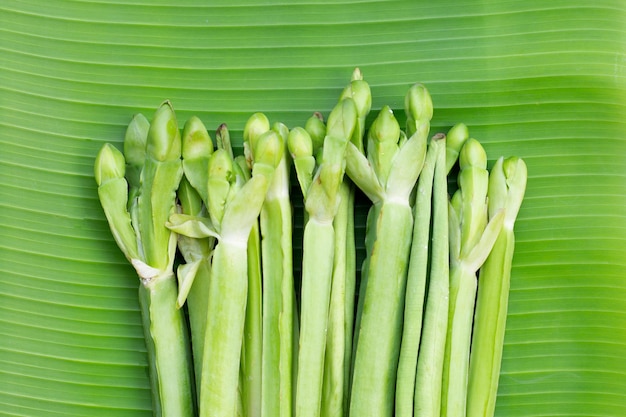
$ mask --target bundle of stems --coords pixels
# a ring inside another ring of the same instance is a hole
[[[354,231],[355,186],[349,178],[344,175],[339,191],[339,208],[333,222],[335,233],[335,251],[334,255],[330,307],[325,356],[321,416],[341,417],[349,414],[350,379],[352,367],[352,339],[354,323],[356,284],[356,245]],[[357,121],[350,139],[359,149],[363,149],[363,140],[366,118],[371,108],[371,91],[358,68],[353,72],[351,81],[341,94],[340,99],[351,98],[355,104],[357,115]],[[320,118],[313,117],[307,125],[309,130],[315,134],[315,129],[311,129],[310,125]],[[316,126],[322,126],[317,121]]]
[[[425,85],[411,85],[405,97],[406,126],[403,130],[390,107],[383,105],[369,127],[365,125],[372,106],[371,88],[357,68],[326,120],[317,112],[301,127],[290,128],[260,112],[252,114],[243,128],[243,153],[235,156],[226,124],[215,130],[215,144],[200,118],[190,117],[180,133],[171,103],[165,101],[150,122],[140,114],[134,117],[126,131],[123,154],[110,144],[104,145],[96,158],[95,173],[99,196],[114,239],[140,277],[139,296],[149,360],[155,416],[279,417],[408,416],[490,417],[494,413],[501,359],[515,237],[513,231],[526,186],[527,167],[519,157],[499,158],[489,173],[486,151],[461,122],[445,133],[429,134],[434,105]],[[294,273],[292,169],[303,196],[305,217],[302,240],[302,274],[299,286]],[[358,189],[369,201],[364,242],[365,260],[357,274],[355,231],[355,203]],[[450,196],[450,174],[458,163],[457,189]]]
[[[248,242],[253,227],[256,222],[276,167],[282,157],[283,147],[281,138],[272,130],[258,137],[254,146],[255,157],[251,175],[248,180],[242,165],[234,159],[230,147],[219,147],[211,156],[208,162],[207,197],[208,217],[191,217],[183,215],[175,215],[170,218],[169,227],[181,234],[192,237],[217,237],[217,243],[212,255],[207,305],[207,319],[203,346],[199,404],[200,416],[233,416],[242,405],[239,376],[248,298]]]
[[[461,416],[465,414],[472,322],[477,288],[476,273],[491,251],[502,225],[504,218],[504,211],[497,212],[487,223],[487,197],[488,177],[486,152],[476,139],[468,139],[462,147],[459,158],[460,171],[458,177],[459,188],[452,197],[449,209],[450,261],[450,289],[449,312],[442,383],[442,401],[441,416]]]
[[[510,157],[505,159],[501,157],[496,162],[491,171],[488,190],[488,213],[491,220],[503,210],[505,211],[504,221],[493,248],[480,271],[469,366],[469,378],[467,392],[467,417],[490,417],[494,414],[503,348],[511,273],[515,242],[514,225],[525,193],[527,178],[527,169],[524,161],[517,157]]]
[[[400,349],[405,288],[413,218],[410,203],[410,195],[424,163],[427,137],[432,115],[432,101],[425,86],[415,85],[408,91],[405,105],[407,114],[412,121],[414,133],[408,138],[403,133],[389,106],[384,106],[370,128],[367,139],[367,156],[353,143],[349,143],[346,158],[348,175],[361,190],[371,199],[373,206],[368,215],[367,255],[361,279],[361,292],[358,313],[358,332],[355,336],[355,352],[350,403],[350,414],[360,416],[391,416],[393,412],[394,387]]]
[[[140,279],[139,297],[149,361],[154,413],[158,416],[194,416],[193,386],[190,351],[185,322],[181,311],[177,307],[177,288],[173,270],[176,247],[176,235],[166,227],[166,222],[175,209],[175,194],[183,173],[181,161],[181,138],[174,112],[170,102],[164,102],[156,112],[150,124],[142,115],[135,116],[128,127],[124,146],[126,157],[112,145],[106,143],[99,152],[95,162],[95,173],[99,198],[113,235],[122,252],[134,267]],[[125,177],[128,162],[128,178]]]
[[[307,220],[304,228],[303,245],[300,328],[296,387],[295,416],[319,416],[321,408],[326,344],[326,333],[328,325],[335,250],[335,233],[333,222],[339,209],[341,197],[339,193],[344,175],[345,165],[344,152],[357,123],[357,110],[353,98],[347,97],[341,99],[329,116],[322,145],[315,158],[312,138],[304,128],[293,129],[290,133],[288,143],[289,149],[293,157],[297,175],[303,194]]]

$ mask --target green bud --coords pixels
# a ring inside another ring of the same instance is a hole
[[[370,110],[372,98],[370,86],[363,78],[362,74],[358,68],[356,68],[353,73],[351,82],[343,91],[339,99],[350,98],[354,100],[359,118],[366,117]]]
[[[150,126],[147,142],[146,153],[157,161],[163,161],[180,159],[181,155],[181,139],[174,111],[170,102],[166,100],[157,110]]]
[[[504,159],[503,164],[503,170],[508,183],[514,182],[515,178],[516,180],[519,174],[520,178],[526,177],[526,167],[524,161],[517,157],[513,156],[508,158]]]
[[[410,87],[405,97],[405,110],[407,117],[412,119],[419,123],[429,121],[432,119],[433,113],[433,106],[432,99],[428,91],[424,85],[418,83]]]
[[[472,167],[477,167],[482,169],[486,169],[487,165],[487,156],[485,151],[480,142],[472,138],[467,140],[461,149],[459,160],[461,170],[463,170]]]
[[[308,132],[312,141],[312,155],[317,153],[321,149],[323,145],[324,139],[326,135],[326,126],[323,120],[322,113],[316,112],[306,121],[304,129]]]
[[[250,149],[254,149],[256,145],[256,140],[264,133],[270,130],[270,123],[267,117],[262,113],[254,113],[248,120],[244,128],[243,136],[244,142],[250,143],[249,144]]]
[[[216,227],[221,224],[227,199],[230,192],[231,185],[235,180],[233,170],[233,161],[226,150],[222,149],[218,149],[212,154],[208,164],[208,210],[212,221]]]
[[[296,127],[290,131],[288,136],[287,143],[289,151],[294,159],[313,155],[313,143],[308,131],[301,127]]]
[[[384,106],[379,113],[375,120],[373,121],[368,134],[369,138],[377,142],[390,142],[397,143],[400,136],[400,127],[390,107],[388,106]]]
[[[183,130],[182,139],[182,155],[184,159],[192,159],[208,157],[213,153],[213,143],[205,126],[199,118],[193,115],[186,123]]]
[[[143,166],[145,159],[147,138],[150,127],[150,123],[144,115],[139,113],[133,117],[126,130],[124,141],[124,154],[126,161],[129,165],[139,167]]]
[[[326,136],[340,137],[350,139],[357,123],[357,110],[354,101],[350,98],[345,98],[338,103],[333,109],[329,115],[327,123]]]
[[[100,186],[111,180],[116,179],[123,178],[125,174],[125,160],[124,156],[117,148],[107,142],[102,147],[97,155],[94,166],[94,172],[96,183]]]
[[[281,137],[275,132],[270,130],[260,136],[257,141],[255,148],[254,147],[255,164],[265,164],[273,167],[277,167],[283,155],[283,146]]]
[[[467,126],[462,123],[458,123],[449,130],[447,135],[446,152],[446,167],[448,172],[450,171],[458,159],[460,151],[469,137],[469,132]]]
[[[515,157],[510,157],[506,159],[501,157],[497,160],[492,169],[490,174],[489,181],[488,201],[490,218],[494,216],[500,209],[505,208],[506,211],[505,222],[506,227],[512,228],[522,203],[525,192],[527,180],[527,168],[525,163],[521,158]]]
[[[284,124],[280,122],[276,122],[272,127],[272,130],[278,134],[284,143],[287,141],[289,133],[289,128]]]

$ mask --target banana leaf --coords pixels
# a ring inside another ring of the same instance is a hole
[[[374,111],[388,104],[401,116],[405,90],[414,82],[423,82],[432,94],[435,110],[432,130],[445,131],[456,122],[464,122],[485,147],[492,163],[500,155],[518,155],[527,161],[529,176],[526,198],[516,225],[517,244],[512,276],[509,311],[496,414],[500,416],[626,416],[626,35],[626,3],[622,0],[439,1],[314,0],[283,2],[265,0],[167,1],[2,0],[0,12],[0,416],[151,416],[146,356],[138,304],[136,275],[116,246],[98,202],[92,167],[96,152],[105,141],[121,146],[126,124],[137,111],[149,117],[164,99],[171,99],[181,123],[196,114],[211,128],[227,122],[236,146],[240,146],[244,122],[257,110],[290,126],[302,125],[315,110],[328,114],[355,66],[360,68],[372,87]]]

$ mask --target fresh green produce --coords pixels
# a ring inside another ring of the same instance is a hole
[[[527,169],[524,161],[516,157],[499,158],[491,170],[488,191],[488,210],[491,220],[503,210],[505,211],[504,222],[493,248],[480,271],[470,359],[467,401],[467,417],[490,417],[494,414],[504,337],[513,256],[515,243],[514,226],[525,192],[527,179]]]
[[[462,122],[428,139],[434,106],[429,91],[420,83],[410,87],[405,96],[406,126],[402,129],[390,106],[383,106],[368,127],[373,92],[357,68],[325,122],[321,113],[314,113],[300,128],[269,121],[263,113],[252,113],[243,130],[243,154],[235,154],[226,123],[217,127],[214,143],[201,119],[191,116],[180,133],[171,103],[165,101],[150,122],[139,114],[130,121],[124,140],[124,154],[109,144],[102,146],[94,166],[99,197],[114,238],[140,278],[139,295],[148,352],[155,416],[245,417],[394,417],[492,417],[495,409],[515,239],[514,226],[526,188],[527,167],[519,157],[499,158],[489,174],[487,153]],[[294,271],[294,200],[290,187],[299,185],[304,200],[301,277]],[[356,207],[361,196],[367,213],[363,263],[357,272]]]
[[[114,237],[120,248],[136,270],[141,282],[139,293],[146,342],[149,358],[154,410],[157,416],[192,416],[194,412],[193,389],[190,355],[187,333],[181,311],[176,306],[177,288],[173,270],[174,257],[176,248],[176,235],[166,227],[167,218],[175,211],[175,193],[183,173],[181,161],[181,139],[174,112],[169,102],[165,102],[156,112],[144,141],[143,135],[146,131],[146,123],[142,117],[135,117],[129,128],[125,150],[129,156],[130,176],[128,181],[124,178],[126,161],[123,154],[110,144],[104,145],[96,158],[95,171],[99,197]],[[129,185],[133,200],[129,202]],[[140,181],[136,182],[138,170]],[[145,155],[142,167],[141,156]]]
[[[286,149],[289,129],[281,123],[276,123],[273,127],[273,131],[280,136],[285,148],[275,172],[260,213],[260,229],[262,237],[261,250],[263,283],[262,316],[262,359],[257,363],[262,364],[262,399],[259,409],[253,415],[260,413],[265,416],[292,416],[292,376],[294,341],[295,294],[293,273],[292,240],[292,211],[289,197],[290,159]],[[247,157],[250,161],[254,160],[254,144],[260,136],[270,130],[270,123],[266,116],[261,113],[255,113],[248,121],[244,130],[244,146]]]
[[[348,177],[344,176],[339,191],[339,208],[333,222],[335,233],[335,249],[327,341],[324,366],[324,378],[321,416],[334,417],[347,416],[349,412],[350,379],[352,367],[352,349],[355,307],[356,281],[356,246],[354,233],[354,214],[355,186]],[[351,81],[341,94],[340,99],[351,98],[355,102],[357,113],[357,121],[350,142],[362,150],[366,119],[371,107],[371,92],[358,67],[353,73]]]
[[[433,180],[435,171],[435,167],[442,141],[440,137],[435,137],[429,142],[426,158],[419,178],[414,209],[414,220],[412,242],[407,278],[401,347],[396,381],[395,404],[395,417],[413,416],[417,363],[422,327],[425,295],[428,272],[428,262],[431,236],[430,229],[432,206]]]
[[[374,233],[373,244],[368,253],[365,288],[361,280],[363,295],[356,345],[350,403],[350,414],[360,416],[391,416],[393,412],[394,389],[401,338],[405,288],[413,218],[409,198],[424,162],[426,151],[426,141],[432,115],[432,101],[426,89],[421,85],[414,85],[407,94],[406,112],[412,118],[415,132],[408,139],[402,134],[398,123],[389,107],[383,107],[369,130],[367,144],[367,157],[352,143],[348,144],[346,172],[354,182],[372,201],[376,208],[370,214],[375,224],[367,233]]]
[[[415,381],[414,410],[414,416],[439,417],[441,406],[441,384],[448,317],[449,284],[449,263],[448,218],[447,169],[445,165],[446,158],[445,145],[445,135],[435,135],[431,141],[431,146],[436,146],[435,151],[436,155],[433,179],[431,249],[429,269],[429,280],[427,294]]]
[[[200,391],[200,416],[231,416],[235,414],[241,400],[238,391],[248,286],[248,240],[253,226],[257,220],[275,169],[282,155],[283,147],[280,137],[273,131],[260,136],[255,145],[255,158],[251,177],[247,182],[240,166],[233,159],[230,150],[219,148],[213,153],[208,163],[208,218],[191,219],[172,215],[170,227],[180,233],[197,237],[216,236],[218,240],[212,258],[208,303],[206,331],[202,364]]]
[[[290,132],[288,145],[295,162],[297,177],[304,194],[305,207],[308,217],[304,230],[303,247],[300,331],[297,373],[295,411],[297,417],[312,416],[319,416],[321,407],[326,342],[335,246],[335,234],[333,222],[339,207],[339,190],[342,183],[345,167],[344,152],[357,123],[357,111],[354,101],[350,98],[344,98],[335,107],[328,118],[326,133],[318,160],[314,163],[312,139],[305,129],[295,129]]]
[[[504,211],[495,214],[487,223],[487,199],[488,177],[486,152],[476,139],[469,139],[464,143],[459,156],[460,171],[458,177],[459,188],[452,197],[449,212],[450,256],[450,290],[449,313],[442,384],[442,403],[441,416],[456,416],[463,417],[465,413],[472,321],[477,288],[476,273],[489,254],[498,235],[504,219]]]

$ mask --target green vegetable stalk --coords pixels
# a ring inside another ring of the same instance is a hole
[[[156,112],[144,141],[143,135],[147,126],[143,118],[135,117],[127,132],[127,142],[125,149],[129,156],[129,181],[124,178],[126,161],[123,154],[107,143],[96,156],[95,175],[100,200],[114,237],[119,247],[135,268],[140,278],[139,295],[150,366],[154,413],[159,416],[192,416],[194,412],[193,389],[190,356],[187,333],[181,311],[176,307],[177,287],[173,272],[173,265],[176,246],[176,235],[165,227],[166,220],[175,210],[175,194],[182,176],[181,153],[181,140],[174,112],[169,102],[165,102]],[[129,184],[133,199],[129,201]],[[138,183],[137,171],[141,179]]]
[[[329,116],[326,133],[317,168],[313,154],[313,140],[304,128],[294,128],[289,135],[288,144],[305,201],[305,207],[308,217],[304,230],[302,276],[300,333],[297,371],[295,412],[297,417],[312,416],[319,416],[322,396],[324,361],[332,279],[335,242],[335,235],[333,224],[340,203],[339,192],[345,169],[344,155],[347,144],[353,133],[357,120],[357,111],[354,101],[350,98],[345,98],[338,103]]]
[[[188,310],[196,387],[200,387],[201,375],[201,368],[207,316],[207,304],[210,275],[210,262],[213,249],[215,245],[215,237],[211,236],[204,238],[194,238],[178,233],[178,248],[186,263],[180,264],[176,273],[179,286],[177,305],[180,309],[186,302]],[[196,117],[192,117],[185,124],[182,136],[182,150],[184,175],[177,193],[181,213],[192,218],[205,215],[206,208],[208,161],[214,150],[212,141],[203,123]]]
[[[440,417],[441,399],[441,386],[448,317],[449,277],[448,205],[446,154],[445,150],[446,142],[445,135],[435,135],[431,141],[431,146],[436,145],[436,157],[433,181],[432,202],[432,231],[428,289],[415,379],[414,414],[417,417]]]
[[[248,266],[248,294],[247,298],[240,371],[240,386],[242,415],[249,417],[260,416],[262,404],[262,309],[263,297],[262,293],[261,238],[259,223],[255,221],[248,238],[247,254]],[[244,181],[249,181],[251,173],[250,168],[244,156],[239,155],[235,159],[236,165],[238,165]],[[222,131],[227,132],[223,124]],[[229,142],[226,147],[230,149]]]
[[[352,351],[356,282],[356,250],[354,232],[354,212],[355,186],[348,177],[344,176],[339,192],[340,206],[333,222],[335,233],[335,255],[333,265],[333,272],[325,362],[321,416],[333,417],[347,416],[349,412],[350,381],[352,366]],[[351,82],[342,92],[340,99],[347,98],[354,100],[357,111],[357,122],[350,141],[362,150],[366,119],[371,107],[371,92],[358,67],[353,73]]]
[[[289,197],[289,174],[290,164],[288,152],[284,152],[275,172],[260,213],[261,251],[263,277],[262,332],[262,358],[259,363],[262,367],[262,399],[260,407],[254,412],[266,416],[292,416],[292,376],[294,341],[295,294],[292,262],[292,212]],[[254,161],[254,144],[260,136],[270,130],[270,123],[266,116],[257,112],[248,121],[244,130],[244,147],[248,159]],[[285,125],[278,123],[273,126],[273,131],[280,136],[286,148],[289,131]]]
[[[497,212],[487,224],[487,192],[488,184],[487,157],[483,147],[474,139],[468,139],[462,147],[459,158],[460,170],[458,179],[459,189],[452,197],[449,212],[450,254],[450,295],[449,312],[442,385],[442,401],[441,416],[460,417],[465,416],[471,333],[477,287],[476,273],[489,254],[501,229],[504,218],[504,211]]]
[[[467,401],[467,417],[490,417],[494,415],[504,338],[513,255],[515,242],[514,225],[525,193],[527,178],[527,169],[524,161],[516,157],[511,157],[506,159],[501,158],[497,160],[490,173],[488,193],[488,207],[490,219],[499,214],[503,208],[506,212],[503,225],[492,250],[480,271],[471,349]]]
[[[433,181],[435,166],[443,137],[436,136],[429,142],[426,158],[419,178],[414,209],[414,221],[411,250],[407,276],[407,286],[406,290],[401,347],[396,381],[395,412],[396,417],[412,417],[414,408],[415,382],[418,356],[423,320],[423,313],[428,272],[430,241],[430,227],[432,207]]]
[[[400,347],[406,278],[413,220],[409,199],[425,160],[427,135],[432,114],[432,101],[426,89],[421,85],[414,85],[407,94],[407,112],[414,121],[414,133],[408,139],[402,135],[398,123],[389,107],[384,106],[368,131],[367,157],[352,143],[348,144],[346,172],[353,181],[373,202],[375,208],[370,213],[370,241],[371,246],[366,263],[366,288],[361,280],[361,291],[365,291],[360,315],[359,330],[356,342],[350,404],[350,414],[357,416],[391,416],[393,412],[394,390]]]
[[[207,198],[209,218],[174,215],[170,218],[170,227],[177,232],[194,237],[217,237],[218,242],[213,252],[209,288],[206,331],[202,361],[200,396],[200,416],[233,416],[241,406],[241,397],[239,391],[239,379],[248,292],[248,242],[251,231],[257,220],[275,169],[282,155],[283,147],[279,136],[271,132],[260,137],[255,146],[255,159],[251,178],[244,182],[245,177],[240,167],[233,159],[231,150],[220,147],[212,154],[208,162]]]

